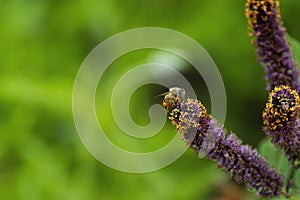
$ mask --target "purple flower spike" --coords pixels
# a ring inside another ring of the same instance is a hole
[[[300,101],[299,94],[289,86],[276,86],[274,90],[270,92],[263,115],[264,130],[269,138],[271,139],[272,143],[278,147],[278,148],[283,149],[291,165],[294,166],[296,161],[299,161],[300,155],[300,122],[298,116],[300,109]]]
[[[266,70],[266,79],[268,84],[267,89],[269,91],[273,89],[277,85],[290,85],[293,89],[297,89],[298,93],[300,90],[300,86],[298,78],[299,74],[296,63],[294,59],[289,45],[286,38],[285,29],[282,22],[280,13],[279,8],[279,0],[247,0],[246,9],[246,17],[248,18],[248,22],[250,31],[250,35],[253,36],[253,42],[256,47],[256,52],[258,56],[259,61],[262,63]]]
[[[226,135],[226,131],[222,125],[218,124],[217,120],[208,114],[204,106],[197,100],[190,99],[184,100],[170,90],[165,97],[163,105],[170,114],[169,118],[176,127],[177,132],[181,135],[182,139],[201,157],[205,157],[217,163],[217,166],[224,171],[237,182],[243,184],[252,190],[256,191],[260,196],[269,197],[280,196],[283,185],[283,176],[276,171],[276,169],[271,167],[266,159],[260,156],[256,150],[247,145],[242,145],[242,141],[234,134]]]

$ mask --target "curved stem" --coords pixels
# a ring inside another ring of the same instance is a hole
[[[295,173],[297,170],[297,166],[295,166],[293,165],[287,180],[286,191],[286,197],[289,198],[291,196],[290,191],[290,190],[293,186],[294,182],[294,177]]]

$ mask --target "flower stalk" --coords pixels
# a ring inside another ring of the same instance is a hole
[[[300,110],[300,98],[298,92],[294,90],[289,86],[276,86],[270,93],[263,114],[263,122],[264,126],[263,130],[265,131],[267,136],[275,146],[283,150],[288,158],[289,162],[291,166],[296,166],[300,158],[300,122],[298,117]]]
[[[286,31],[285,27],[283,25],[279,8],[279,0],[247,0],[245,13],[248,20],[250,34],[253,38],[252,42],[255,46],[258,59],[265,68],[266,72],[267,88],[268,92],[278,85],[288,85],[300,92],[299,74],[296,63],[293,57],[291,49],[287,40]]]

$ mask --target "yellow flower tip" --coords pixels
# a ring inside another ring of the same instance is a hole
[[[298,92],[290,87],[291,86],[283,85],[279,85],[281,86],[276,86],[270,93],[265,108],[263,112],[263,124],[270,130],[275,130],[278,128],[283,127],[288,124],[292,124],[290,123],[295,120],[295,117],[297,117],[300,111],[300,98]]]

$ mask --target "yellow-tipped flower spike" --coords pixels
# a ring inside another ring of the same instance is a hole
[[[285,151],[285,153],[289,160],[291,165],[294,165],[296,161],[300,159],[300,122],[298,116],[300,109],[300,98],[298,92],[289,86],[277,86],[270,92],[266,106],[263,113],[263,118],[264,130],[269,138],[270,138],[273,144]]]

